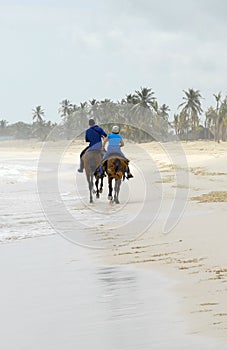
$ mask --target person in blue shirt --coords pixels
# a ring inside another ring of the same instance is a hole
[[[103,142],[103,150],[105,150],[105,146],[108,141],[108,145],[107,150],[104,155],[102,159],[102,163],[112,154],[119,154],[119,156],[127,160],[128,160],[125,156],[121,150],[121,146],[122,148],[124,146],[124,142],[122,137],[119,133],[120,131],[119,126],[116,125],[112,127],[112,133],[110,134],[108,134],[107,138],[106,136]],[[133,178],[133,176],[130,171],[129,167],[127,167],[126,171],[127,175],[127,179],[132,178]],[[101,164],[100,171],[102,174],[103,170],[102,165]]]
[[[95,123],[94,119],[90,119],[89,122],[89,128],[86,130],[85,135],[85,141],[88,142],[89,142],[89,144],[80,154],[80,167],[78,170],[78,172],[83,172],[84,166],[83,156],[88,149],[91,150],[102,150],[102,137],[107,137],[107,135],[103,129],[97,125]]]

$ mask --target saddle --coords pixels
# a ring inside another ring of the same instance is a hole
[[[100,154],[101,152],[101,150],[91,149],[88,148],[86,152],[85,151],[85,155],[87,153],[93,152],[92,153]]]
[[[104,164],[107,160],[114,159],[112,158],[117,159],[115,158],[120,159],[126,161],[128,163],[129,163],[129,159],[125,158],[127,157],[123,157],[118,153],[111,153],[106,159],[102,161],[102,164]]]
[[[90,149],[88,148],[84,154],[83,153],[82,159],[84,162],[86,155],[90,155],[88,154],[93,155],[95,155],[93,156],[100,155],[100,153],[102,157],[102,155],[101,150],[96,150]]]

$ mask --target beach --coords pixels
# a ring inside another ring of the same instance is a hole
[[[91,205],[88,199],[88,189],[85,176],[77,173],[80,152],[84,145],[82,141],[66,142],[51,142],[46,149],[42,142],[30,141],[1,141],[0,146],[1,159],[0,178],[2,198],[0,209],[2,219],[0,225],[0,270],[2,286],[0,293],[1,307],[2,349],[72,349],[76,347],[80,349],[97,349],[165,349],[227,349],[227,267],[226,263],[227,161],[227,144],[203,141],[159,144],[154,142],[138,145],[128,142],[124,150],[129,159],[134,178],[122,184],[119,206],[108,204],[106,184],[102,196]],[[54,174],[55,163],[58,159],[60,164]],[[58,187],[51,186],[58,178]]]

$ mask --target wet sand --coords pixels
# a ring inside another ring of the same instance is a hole
[[[0,347],[5,350],[21,349],[70,350],[77,348],[82,350],[95,349],[123,350],[127,349],[160,350],[167,349],[197,349],[206,350],[227,349],[224,343],[210,337],[192,333],[188,327],[180,308],[185,299],[173,292],[177,282],[167,278],[163,274],[130,266],[113,266],[97,263],[97,252],[82,248],[70,243],[58,235],[49,237],[35,238],[0,245],[0,270],[1,280],[0,301],[1,313],[0,317],[1,331]]]

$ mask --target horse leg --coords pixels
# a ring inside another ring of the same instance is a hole
[[[93,194],[92,196],[93,188],[93,179],[91,175],[89,174],[87,177],[87,179],[89,187],[90,199],[90,203],[93,203]]]
[[[100,180],[99,176],[97,176],[95,181],[96,191],[96,198],[99,198],[100,197],[99,182],[99,178]]]
[[[220,137],[221,139],[220,131],[221,127],[220,126],[220,122],[218,125],[218,140],[217,140],[219,144],[220,142]]]
[[[104,175],[101,175],[100,182],[100,187],[99,192],[102,193],[103,191],[103,181]]]
[[[115,181],[115,187],[114,202],[117,204],[121,203],[119,201],[119,193],[120,189],[121,181],[120,179],[116,180]]]
[[[113,178],[112,177],[108,177],[108,188],[109,186],[108,200],[111,200],[111,202],[113,198],[112,195],[113,188],[112,187],[112,182]]]

